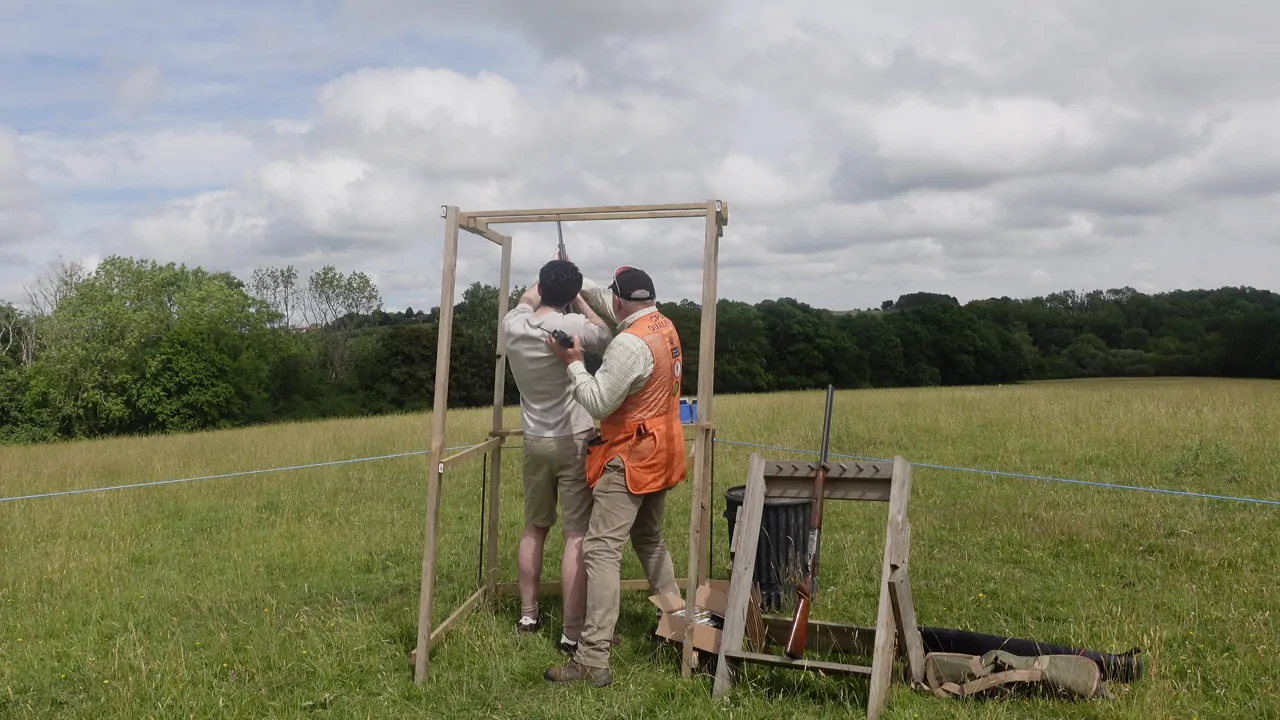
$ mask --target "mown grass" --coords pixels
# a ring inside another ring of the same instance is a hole
[[[434,652],[430,683],[416,687],[407,658],[415,637],[428,459],[420,457],[0,504],[0,718],[324,717],[761,718],[864,716],[865,682],[749,667],[729,700],[712,702],[709,678],[680,679],[678,650],[652,639],[653,613],[643,593],[625,593],[614,686],[601,690],[547,686],[540,674],[558,661],[558,597],[543,598],[553,626],[535,638],[516,635],[514,599],[475,613]],[[922,624],[1007,634],[1113,652],[1142,647],[1148,670],[1141,682],[1112,686],[1116,700],[1089,703],[1037,700],[947,702],[894,686],[885,718],[1260,718],[1280,716],[1275,655],[1280,649],[1280,508],[917,468],[911,504],[914,594]],[[1280,383],[1206,380],[1150,380],[1049,383],[1006,387],[845,392],[837,395],[832,450],[881,457],[1252,497],[1280,498]],[[420,450],[430,441],[428,416],[402,416],[273,427],[178,437],[116,440],[0,450],[0,497]],[[874,621],[885,506],[834,502],[826,510],[819,618],[869,624]],[[822,393],[719,398],[718,427],[722,438],[814,449],[821,429]],[[477,583],[480,464],[449,475],[443,498],[439,622]],[[716,461],[714,575],[725,578],[728,555],[722,492],[743,481],[750,449],[720,445]],[[505,452],[502,573],[511,581],[520,522],[519,451]],[[688,484],[676,491],[667,518],[668,538],[679,569],[687,558]],[[449,415],[450,445],[482,440],[489,413],[465,410]],[[549,542],[546,579],[558,577],[558,529]],[[642,577],[630,549],[623,572]]]

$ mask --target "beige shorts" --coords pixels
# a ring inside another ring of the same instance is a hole
[[[593,429],[572,436],[550,437],[525,437],[523,451],[523,478],[525,521],[527,525],[548,528],[556,523],[558,498],[563,513],[564,531],[585,533],[588,529],[593,503],[592,492],[586,481],[587,442],[596,434]]]

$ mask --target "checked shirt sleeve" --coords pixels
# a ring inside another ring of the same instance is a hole
[[[586,301],[599,316],[612,326],[617,326],[620,319],[614,316],[611,299],[612,292],[606,287],[601,286],[588,278],[584,277],[580,293]]]
[[[571,362],[567,368],[572,382],[574,398],[596,419],[601,420],[619,407],[627,396],[640,389],[653,371],[653,360],[648,346],[642,339],[630,334],[619,334],[608,346],[603,355],[601,366],[593,377],[586,369],[585,365],[579,361]]]

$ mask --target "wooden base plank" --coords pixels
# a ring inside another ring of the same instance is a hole
[[[870,658],[874,655],[875,635],[875,628],[829,622],[809,620],[806,638],[806,652],[827,653],[836,653],[850,657]],[[792,619],[778,616],[765,616],[764,620],[767,643],[780,647],[785,645],[789,637]]]
[[[430,637],[430,647],[434,647],[446,633],[459,623],[474,610],[488,589],[482,587],[459,606],[449,617],[433,630]]]
[[[646,591],[650,589],[647,579],[628,579],[621,582],[621,591]],[[562,584],[558,582],[545,582],[540,583],[539,594],[556,595],[562,594]],[[520,591],[518,583],[500,583],[496,585],[496,592],[505,595],[518,595]],[[683,578],[677,578],[676,583],[681,590],[687,590],[688,582]]]
[[[444,635],[468,616],[476,607],[487,592],[487,587],[482,587],[460,605],[454,612],[432,631],[427,645],[429,650],[434,647],[442,640]],[[410,662],[416,665],[418,649],[414,649],[410,655]]]
[[[869,667],[856,665],[806,659],[793,660],[785,655],[770,655],[738,651],[734,652],[725,652],[727,658],[734,660],[759,664],[775,667],[813,671],[831,674],[854,676],[870,676],[873,670]]]

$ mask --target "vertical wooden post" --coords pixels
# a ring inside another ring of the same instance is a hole
[[[732,685],[734,669],[728,654],[741,651],[754,579],[753,566],[756,556],[766,490],[764,458],[757,453],[752,453],[749,464],[743,503],[739,508],[735,527],[734,558],[713,688],[713,699],[719,699],[728,693]]]
[[[700,532],[702,548],[697,584],[700,585],[710,577],[713,570],[711,566],[711,543],[713,536],[711,529],[711,512],[713,505],[713,497],[714,445],[716,433],[716,428],[712,426],[704,443],[707,456],[705,460],[699,460],[700,464],[704,462],[703,468],[702,499],[702,515],[700,523]]]
[[[868,720],[877,720],[885,707],[891,679],[897,636],[890,588],[892,568],[894,557],[899,551],[895,529],[902,527],[912,480],[912,467],[900,456],[896,455],[890,489],[889,508],[886,532],[874,650],[868,702]]]
[[[718,246],[721,218],[721,202],[714,200],[707,200],[703,269],[703,286],[699,354],[697,423],[698,433],[695,439],[694,479],[691,495],[689,556],[686,595],[686,618],[694,618],[696,590],[706,577],[707,533],[710,519],[709,482],[714,435],[713,412]],[[682,676],[688,679],[692,674],[694,655],[693,636],[694,622],[686,623],[683,639]]]
[[[504,235],[502,245],[498,308],[493,420],[492,430],[496,433],[503,429],[503,419],[506,369],[505,336],[502,322],[508,311],[509,305],[512,238]],[[487,570],[486,581],[487,594],[492,595],[496,588],[499,562],[500,500],[502,448],[501,444],[492,451],[491,462],[492,472],[489,491],[489,520],[486,534],[487,544],[486,566]]]
[[[418,630],[415,663],[415,683],[420,684],[425,680],[429,667],[430,642],[436,578],[436,560],[441,484],[448,398],[450,360],[459,227],[457,206],[445,206],[443,214],[445,221],[441,297],[439,316],[437,360],[433,401],[431,455],[433,461],[429,467],[424,550],[422,568]]]

